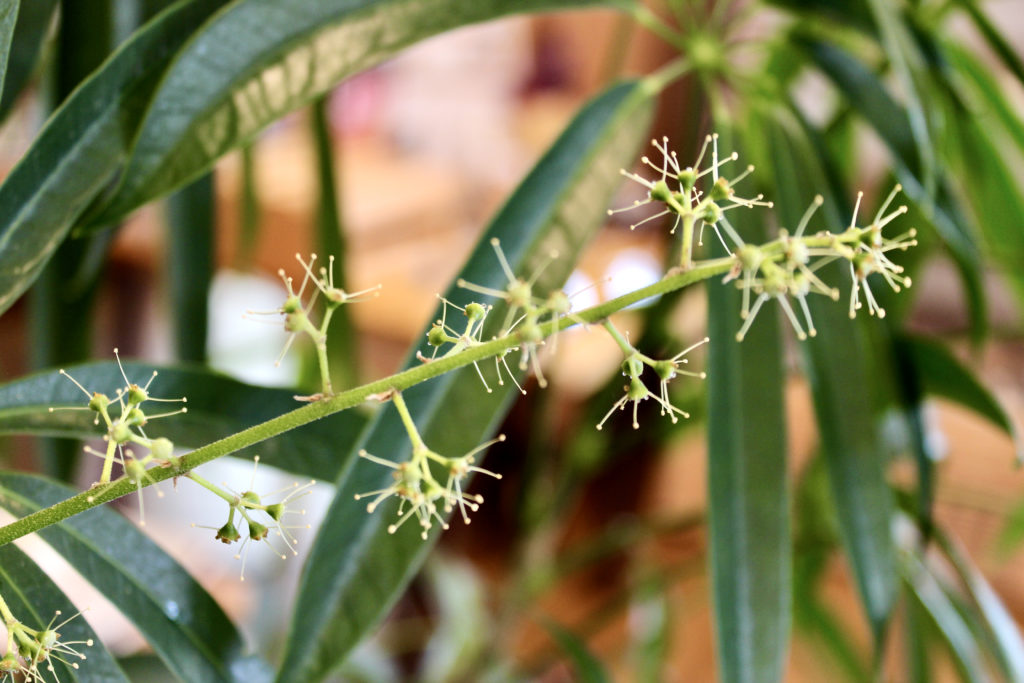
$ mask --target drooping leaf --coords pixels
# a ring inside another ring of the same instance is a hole
[[[44,663],[38,667],[45,680],[58,675],[60,680],[81,683],[116,683],[129,680],[83,616],[75,616],[79,611],[42,569],[14,544],[0,545],[0,593],[15,617],[29,628],[40,629],[67,621],[57,629],[62,643],[77,643],[70,647],[87,658],[82,660],[69,654],[60,656],[68,662],[78,664],[77,670],[65,665],[55,658],[50,658],[55,670],[49,673]],[[81,609],[87,609],[89,605],[81,605]]]
[[[265,681],[269,674],[265,662],[244,655],[241,636],[217,604],[186,571],[130,523],[111,509],[99,507],[41,530],[40,536],[138,627],[167,666],[184,681]],[[72,496],[77,491],[35,476],[5,472],[0,474],[0,507],[18,518]]]
[[[199,447],[294,409],[298,406],[291,391],[251,386],[211,371],[199,368],[158,367],[126,361],[123,368],[131,381],[144,385],[156,369],[159,373],[149,388],[153,396],[161,398],[187,397],[188,413],[150,422],[145,428],[151,437],[167,436],[179,447]],[[53,370],[0,385],[0,433],[24,433],[85,439],[98,437],[102,432],[94,423],[95,413],[82,409],[89,399],[74,384]],[[337,476],[343,459],[365,425],[366,416],[357,410],[347,410],[262,442],[258,446],[238,452],[241,458],[259,454],[262,462],[288,471],[328,481]],[[113,399],[117,389],[126,385],[115,362],[102,362],[68,368],[68,372],[88,390],[104,393]]]
[[[127,42],[56,111],[23,158],[0,185],[0,314],[8,309],[39,273],[56,248],[61,244],[76,218],[115,176],[124,160],[135,128],[169,59],[190,33],[227,0],[193,0],[178,4],[158,17]]]
[[[228,7],[194,36],[175,59],[154,98],[141,129],[120,188],[100,216],[89,217],[90,224],[105,224],[151,199],[162,196],[210,167],[221,155],[247,142],[267,124],[320,96],[345,77],[381,62],[406,46],[447,30],[513,13],[611,4],[626,5],[626,0],[345,0],[251,0]]]
[[[740,321],[740,290],[714,281],[708,284],[709,342],[708,380],[708,476],[711,565],[718,670],[722,680],[730,683],[781,681],[788,652],[791,617],[791,566],[785,420],[783,394],[782,346],[776,311],[762,311],[742,342],[735,340]],[[744,239],[757,244],[766,240],[767,224],[751,211],[742,210],[731,219]],[[721,135],[720,143],[727,152],[729,135]],[[742,156],[747,149],[738,144]]]
[[[532,170],[493,221],[459,276],[478,285],[502,288],[508,284],[499,266],[489,239],[496,237],[515,272],[530,275],[554,248],[561,256],[547,267],[534,286],[540,293],[562,285],[579,253],[599,225],[620,168],[630,165],[651,117],[652,84],[641,82],[618,85],[591,101]],[[388,486],[393,481],[390,470],[356,458],[352,449],[338,483],[338,491],[305,567],[279,680],[319,680],[329,673],[390,608],[420,565],[430,546],[410,523],[393,535],[386,530],[394,520],[396,505],[385,504],[373,514],[367,514],[365,503],[353,500],[354,494]],[[441,453],[456,455],[466,452],[491,435],[508,407],[514,389],[508,382],[486,394],[474,370],[470,367],[417,386],[402,393],[429,447]],[[358,445],[380,457],[401,461],[410,451],[396,412],[389,406],[375,417]],[[444,296],[462,306],[478,297],[453,285]],[[425,339],[418,350],[431,353]],[[406,365],[418,362],[411,352]]]

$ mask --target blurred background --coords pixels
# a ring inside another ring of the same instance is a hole
[[[276,310],[287,295],[276,271],[301,272],[293,256],[322,250],[320,164],[328,142],[341,231],[339,273],[349,291],[382,284],[380,297],[345,309],[352,347],[336,357],[342,387],[394,372],[425,328],[441,292],[461,266],[493,212],[590,95],[621,75],[648,73],[672,56],[660,42],[609,11],[580,11],[498,21],[445,34],[343,83],[322,102],[276,123],[243,152],[227,156],[215,169],[206,213],[215,226],[213,280],[196,283],[168,271],[168,231],[177,229],[173,206],[150,205],[116,231],[90,304],[95,310],[88,357],[106,360],[116,345],[124,356],[154,362],[201,361],[246,382],[285,387],[309,387],[311,350],[301,344],[275,365],[287,337],[282,326],[242,317],[247,310]],[[502,429],[510,440],[491,449],[485,465],[505,475],[500,487],[486,477],[473,484],[488,500],[468,527],[456,522],[394,613],[348,663],[341,680],[474,680],[484,661],[496,677],[513,670],[538,681],[576,681],[558,625],[573,633],[621,680],[713,681],[714,668],[704,515],[707,494],[702,385],[690,381],[678,403],[696,418],[671,431],[659,423],[635,437],[624,423],[615,449],[592,446],[584,422],[592,419],[591,397],[612,388],[622,356],[605,334],[574,329],[543,360],[552,385],[541,392],[533,381]],[[925,412],[939,465],[935,516],[968,550],[1019,623],[1024,616],[1024,555],[1017,540],[1024,528],[1024,474],[1013,467],[1013,444],[1004,434],[963,408],[933,399]],[[213,544],[212,533],[189,524],[220,526],[223,505],[187,481],[146,498],[147,530],[201,581],[248,633],[255,648],[271,656],[279,648],[302,557],[283,562],[260,546],[250,549],[243,583],[234,549]],[[937,255],[916,275],[907,327],[946,340],[1019,421],[1024,417],[1024,343],[1018,306],[997,271],[986,274],[993,336],[980,349],[969,346],[966,304],[949,260]],[[566,287],[578,309],[649,283],[663,274],[671,242],[656,222],[630,232],[629,217],[608,222]],[[835,554],[827,567],[824,596],[853,656],[866,660],[871,638],[846,564]],[[0,380],[9,380],[53,364],[40,357],[28,295],[0,323]],[[786,392],[793,476],[818,477],[809,464],[818,444],[808,390],[794,358]],[[685,160],[708,127],[707,115],[694,104],[692,82],[669,89],[652,135],[671,135]],[[0,133],[0,167],[12,167],[40,127],[50,83],[43,78],[19,103]],[[137,657],[140,675],[159,680],[143,639],[95,594],[86,617],[116,653]],[[705,335],[706,302],[697,289],[656,313],[673,336],[691,343]],[[841,665],[797,629],[787,681],[829,681]],[[984,7],[1020,55],[1024,52],[1024,31],[1019,1],[1003,0]],[[888,160],[882,144],[862,128],[857,148],[866,188],[886,173]],[[4,437],[2,461],[30,470],[49,446],[26,438]],[[202,468],[207,479],[243,488],[251,475],[251,462],[228,459]],[[833,93],[811,74],[797,83],[797,100],[827,117]],[[208,296],[207,318],[177,331],[173,313],[183,297]],[[268,492],[288,485],[293,477],[260,466],[253,488]],[[639,337],[650,323],[650,308],[623,312],[616,322]],[[305,503],[312,527],[330,498],[329,485],[319,484]],[[1024,108],[1022,89],[989,58],[1011,101]],[[985,56],[971,25],[953,20],[943,30],[958,31]],[[779,17],[764,9],[747,30],[772,31]],[[53,558],[53,574],[61,585],[77,586],[74,572]],[[96,479],[87,460],[71,475],[81,486]],[[51,40],[36,77],[61,51]],[[632,203],[635,189],[624,187],[616,207]],[[133,497],[122,501],[125,515],[138,515]],[[911,476],[896,462],[892,480]],[[695,351],[690,366],[704,368],[703,355]],[[299,548],[315,532],[301,530]],[[88,595],[87,584],[69,593]]]

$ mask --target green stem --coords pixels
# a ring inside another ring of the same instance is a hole
[[[397,409],[404,426],[412,443],[412,450],[414,455],[419,452],[426,450],[425,444],[422,439],[400,392],[396,391],[392,397],[392,401]]]
[[[695,224],[695,218],[693,212],[687,212],[681,215],[682,222],[681,269],[686,270],[692,267],[693,263],[692,259],[693,239],[693,235]]]
[[[401,391],[422,382],[486,358],[499,355],[522,343],[521,336],[516,332],[467,349],[456,356],[440,358],[304,406],[199,448],[182,456],[177,467],[160,467],[149,470],[152,478],[145,486],[178,476],[201,465],[332,414],[358,405],[378,395]],[[650,297],[662,295],[727,272],[733,268],[735,261],[733,256],[702,261],[687,271],[673,273],[653,284],[563,318],[537,325],[545,338],[578,323],[595,324],[622,309]],[[102,492],[85,491],[52,506],[38,511],[0,528],[0,546],[108,501],[136,492],[136,483],[123,477],[109,484]]]
[[[17,621],[3,597],[0,594],[0,616],[2,616],[5,624],[8,628]]]
[[[206,489],[225,500],[229,505],[234,506],[237,497],[224,491],[208,480],[193,471],[185,473],[185,476]]]
[[[606,320],[602,323],[604,327],[612,337],[619,347],[622,352],[628,357],[636,351],[632,346],[621,334],[616,327],[612,324],[610,320]]]

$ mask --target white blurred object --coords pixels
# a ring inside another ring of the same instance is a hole
[[[608,265],[605,273],[608,279],[604,286],[605,300],[613,299],[654,283],[661,279],[663,271],[662,265],[650,252],[639,249],[625,249],[617,254]],[[652,303],[656,299],[652,297],[627,307],[634,308]]]
[[[284,317],[275,315],[242,317],[246,311],[275,311],[281,307],[288,295],[281,282],[264,276],[221,270],[215,276],[210,290],[209,311],[209,328],[207,346],[210,366],[243,381],[268,386],[294,386],[298,373],[298,362],[294,355],[285,354],[279,365],[275,364],[289,336],[284,329]]]

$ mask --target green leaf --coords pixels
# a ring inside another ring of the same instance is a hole
[[[919,337],[907,335],[896,341],[907,349],[905,355],[915,366],[925,392],[944,397],[972,410],[1002,430],[1013,439],[1018,462],[1024,461],[1024,445],[1013,421],[992,393],[944,347],[937,342]]]
[[[217,604],[186,571],[130,523],[111,509],[98,507],[40,531],[40,536],[137,626],[163,661],[183,681],[202,681],[259,680],[267,678],[266,665],[257,659],[244,656],[241,636]],[[0,472],[0,506],[18,518],[72,496],[77,491],[35,476]]]
[[[221,155],[247,142],[266,125],[318,97],[346,77],[377,64],[407,46],[443,31],[513,13],[611,4],[624,5],[624,0],[344,0],[250,0],[229,6],[200,30],[177,56],[158,89],[140,132],[119,190],[99,216],[90,217],[90,224],[106,224],[148,201],[169,192],[210,167]]]
[[[18,97],[29,81],[38,61],[46,35],[52,23],[58,0],[31,0],[21,4],[17,14],[17,20],[10,46],[2,92],[0,99],[0,121],[5,119],[16,104]]]
[[[911,550],[906,550],[901,555],[901,569],[904,580],[912,595],[931,618],[952,655],[963,680],[973,683],[981,683],[993,680],[986,665],[984,654],[967,621],[941,582],[940,574],[933,570],[924,559]]]
[[[855,573],[862,600],[875,637],[876,654],[881,651],[884,631],[897,594],[896,564],[890,535],[893,502],[884,474],[884,455],[878,443],[871,379],[875,367],[860,321],[849,320],[846,307],[819,295],[808,300],[818,334],[801,343],[806,372],[809,378],[823,451],[844,544]],[[811,180],[825,178],[800,129],[777,109],[775,125],[765,126],[771,153],[771,177],[782,179],[803,178],[807,183],[779,182],[776,187],[776,210],[783,225],[795,225],[816,192],[826,189]],[[826,282],[842,282],[841,290],[848,293],[851,284],[847,273],[835,266],[820,271]],[[828,199],[822,209],[826,225],[844,226],[834,204]]]
[[[646,82],[619,84],[590,102],[532,170],[493,221],[459,276],[482,286],[501,287],[508,285],[488,240],[496,236],[515,272],[530,275],[554,248],[561,255],[544,270],[535,286],[540,293],[562,285],[578,255],[601,223],[610,193],[618,185],[618,169],[631,165],[652,114],[652,97],[656,88]],[[306,564],[279,680],[320,680],[330,672],[391,607],[417,570],[430,546],[409,523],[393,536],[386,531],[394,519],[396,505],[388,504],[368,515],[365,503],[353,500],[354,494],[389,486],[393,480],[390,470],[357,458],[355,448],[348,453],[335,498]],[[416,386],[403,394],[427,444],[438,452],[454,455],[467,452],[493,433],[509,405],[514,389],[507,383],[486,394],[472,367]],[[358,445],[376,455],[400,462],[410,449],[395,411],[390,406],[378,413]],[[469,291],[452,286],[445,296],[462,306],[472,300]],[[411,352],[406,365],[418,363]],[[432,352],[424,339],[420,350]]]
[[[572,664],[573,680],[585,683],[609,683],[612,679],[602,664],[589,649],[584,641],[571,631],[551,620],[546,620],[542,623],[549,634],[567,656]]]
[[[159,373],[149,389],[154,396],[162,398],[188,397],[188,413],[150,422],[145,428],[151,437],[167,436],[179,447],[199,447],[295,409],[298,405],[291,391],[251,386],[202,368],[160,367],[125,361],[124,370],[130,380],[143,385],[156,369]],[[95,438],[102,433],[94,423],[95,413],[81,409],[88,400],[79,388],[54,370],[0,385],[0,433],[23,433],[80,438]],[[338,475],[343,457],[365,426],[366,416],[358,410],[348,410],[330,416],[262,442],[258,446],[238,452],[237,457],[248,457],[258,452],[262,462],[288,471],[330,481]],[[67,371],[89,391],[98,391],[112,397],[125,383],[116,362],[103,362],[71,367]]]
[[[189,34],[227,0],[193,0],[181,3],[155,19],[126,43],[56,111],[23,158],[0,186],[0,313],[4,312],[34,280],[84,208],[103,190],[121,167],[138,122],[169,59]]]
[[[992,649],[1007,680],[1019,681],[1024,679],[1024,639],[1016,622],[992,587],[955,540],[941,530],[937,530],[935,535],[943,554],[955,571],[970,601],[971,605],[977,612],[983,628],[990,639]]]
[[[0,593],[17,619],[30,628],[41,629],[50,625],[57,625],[79,612],[47,574],[13,543],[0,546]],[[68,661],[77,663],[80,668],[76,670],[52,659],[55,669],[51,674],[45,673],[45,664],[39,667],[45,677],[39,680],[48,680],[50,676],[59,676],[60,681],[76,681],[80,683],[111,683],[128,680],[112,655],[101,642],[84,617],[78,616],[59,627],[60,642],[68,643],[75,642],[83,644],[70,646],[88,658],[84,662],[72,656],[64,656]],[[90,640],[94,643],[90,646],[83,643]]]
[[[951,41],[943,44],[944,55],[955,69],[957,79],[952,85],[962,84],[960,90],[969,87],[961,96],[970,106],[979,105],[984,108],[980,111],[971,111],[973,115],[987,124],[989,116],[993,117],[1004,129],[1020,150],[1024,150],[1024,123],[1016,106],[1008,100],[1006,90],[999,82],[989,66],[984,64],[970,51]]]
[[[988,43],[990,48],[999,56],[1008,70],[1024,85],[1024,65],[1013,46],[1009,44],[1005,38],[991,22],[976,0],[958,0],[957,3],[967,11],[976,27]]]
[[[715,632],[719,675],[724,682],[780,681],[784,675],[791,625],[791,565],[785,421],[783,391],[785,381],[778,317],[773,310],[762,311],[742,342],[735,341],[740,324],[740,289],[713,281],[708,284],[708,334],[710,338],[708,366],[708,452],[709,519]],[[758,244],[766,238],[766,225],[756,213],[745,210],[733,213],[731,220],[744,238]],[[722,135],[719,145],[727,152],[731,146]],[[744,147],[737,145],[743,159]]]
[[[1,93],[8,68],[9,58],[15,30],[19,8],[20,0],[0,0],[0,91]]]

